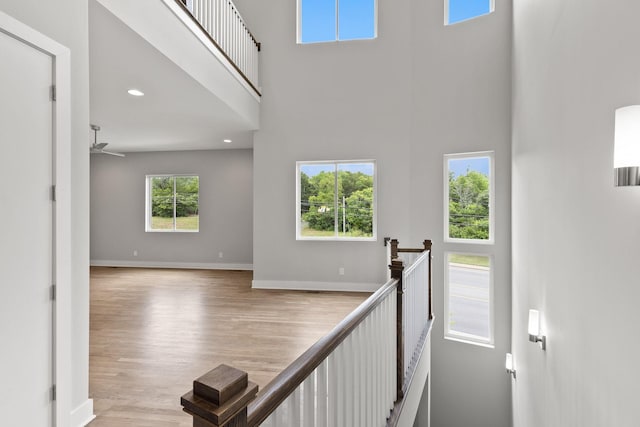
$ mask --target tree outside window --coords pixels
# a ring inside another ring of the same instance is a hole
[[[147,231],[199,231],[199,176],[165,175],[147,176],[147,191],[148,195],[147,206]]]
[[[375,162],[298,162],[298,230],[297,237],[301,239],[325,238],[364,239],[373,240],[375,235]]]
[[[446,210],[447,221],[445,238],[449,240],[488,241],[492,240],[491,214],[492,198],[492,155],[454,155],[446,156],[447,189]]]

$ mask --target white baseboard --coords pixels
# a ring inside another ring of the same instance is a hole
[[[137,261],[121,260],[90,260],[90,266],[119,267],[150,268],[185,269],[199,269],[222,270],[253,270],[253,264],[231,263],[200,263],[178,262]]]
[[[71,426],[76,427],[83,427],[90,423],[95,417],[93,410],[93,399],[87,399],[86,401],[71,412]]]
[[[383,285],[374,283],[348,282],[328,282],[306,281],[290,281],[268,280],[252,280],[252,288],[259,289],[297,290],[330,291],[368,292],[375,292]]]

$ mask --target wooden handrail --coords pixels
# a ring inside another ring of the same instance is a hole
[[[396,290],[399,283],[398,279],[391,279],[334,328],[329,334],[319,340],[268,384],[248,406],[248,426],[251,427],[260,425],[327,357],[336,349],[377,306],[381,304],[390,293]]]
[[[196,25],[200,29],[219,51],[242,77],[256,93],[260,97],[261,93],[250,79],[245,74],[211,35],[196,18],[188,8],[183,0],[174,0],[179,6],[191,19]],[[245,28],[255,44],[259,53],[261,45],[252,34],[241,19],[244,28]],[[236,9],[236,14],[239,16]]]

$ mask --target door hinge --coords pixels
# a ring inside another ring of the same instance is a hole
[[[54,401],[56,400],[56,385],[52,385],[50,391],[51,400]]]
[[[56,187],[57,186],[53,185],[51,187],[51,200],[55,202],[56,200]]]
[[[57,86],[53,85],[50,88],[50,100],[55,102],[57,100],[56,87]]]
[[[56,286],[57,285],[53,284],[50,289],[50,296],[52,301],[55,301],[56,299]]]

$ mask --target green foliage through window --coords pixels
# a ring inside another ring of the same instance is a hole
[[[458,239],[489,240],[490,236],[490,171],[490,157],[477,157],[475,158],[457,158],[448,160],[448,238]]]
[[[373,238],[374,231],[374,162],[366,163],[305,163],[299,165],[299,201],[300,237]]]
[[[161,176],[148,176],[148,182],[150,209],[149,208],[148,229],[153,230],[190,231],[198,231],[199,227],[199,176],[173,176],[163,175]]]

